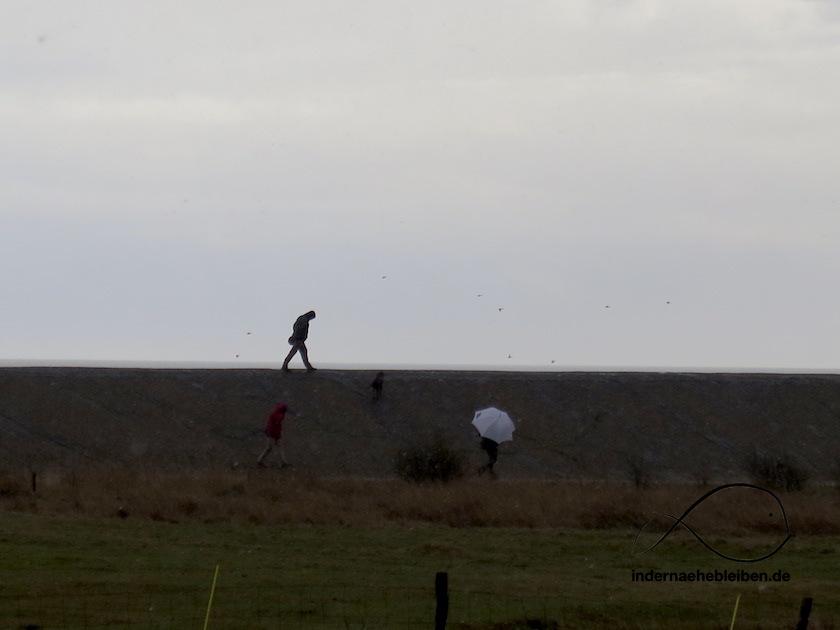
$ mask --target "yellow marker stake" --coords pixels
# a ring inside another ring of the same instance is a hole
[[[736,598],[735,608],[734,609],[732,619],[729,630],[733,630],[737,613],[740,598],[740,594],[738,594]]]
[[[219,564],[216,567],[213,581],[206,615],[204,627],[204,630],[207,630],[209,622],[210,615],[216,584],[219,572]]]

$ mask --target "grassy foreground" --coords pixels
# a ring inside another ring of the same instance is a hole
[[[839,538],[820,523],[832,512],[832,495],[783,496],[795,535],[780,553],[761,563],[737,566],[712,554],[685,531],[677,532],[657,549],[641,556],[630,553],[640,521],[650,509],[674,510],[699,493],[697,488],[657,488],[645,491],[613,486],[471,481],[443,486],[416,486],[389,480],[312,480],[276,471],[201,476],[97,472],[45,479],[34,497],[17,478],[6,477],[0,487],[0,628],[203,628],[215,567],[220,570],[208,628],[349,628],[432,627],[435,572],[444,571],[449,575],[451,629],[552,628],[728,628],[737,595],[741,595],[736,628],[788,628],[794,626],[802,596],[814,597],[811,629],[833,628],[840,615],[837,593]],[[700,521],[709,542],[753,557],[767,548],[767,534],[745,521],[717,514]],[[789,582],[632,582],[631,573],[741,570],[789,573]]]

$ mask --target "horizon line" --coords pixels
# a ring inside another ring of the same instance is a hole
[[[363,363],[324,362],[315,367],[325,371],[440,371],[560,373],[578,372],[607,373],[632,372],[641,373],[710,373],[749,374],[840,374],[840,369],[812,368],[697,366],[559,365],[540,365],[462,364]],[[223,369],[227,370],[274,369],[280,371],[282,362],[199,361],[171,360],[33,359],[0,359],[0,368],[123,368],[146,369]],[[303,371],[303,368],[292,368],[292,371]]]

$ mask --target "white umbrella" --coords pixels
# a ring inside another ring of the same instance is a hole
[[[480,436],[494,441],[500,443],[507,441],[512,441],[515,425],[507,413],[494,407],[488,408],[476,411],[472,423],[478,431]]]

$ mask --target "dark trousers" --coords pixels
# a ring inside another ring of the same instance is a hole
[[[480,448],[487,452],[489,461],[485,467],[492,471],[493,467],[497,460],[498,456],[498,443],[487,438],[482,438]]]

